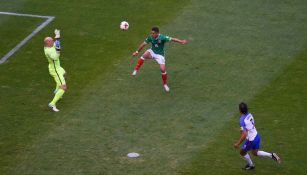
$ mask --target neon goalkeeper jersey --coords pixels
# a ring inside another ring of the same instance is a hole
[[[61,67],[60,64],[60,58],[59,60],[60,55],[56,50],[55,45],[52,47],[44,47],[44,51],[47,59],[49,63],[48,68],[49,66],[49,70],[55,70],[60,68]]]

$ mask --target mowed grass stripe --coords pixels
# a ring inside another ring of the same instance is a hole
[[[0,31],[1,35],[0,35],[3,40],[0,44],[0,49],[1,47],[0,54],[0,58],[1,58],[8,52],[13,48],[22,40],[30,34],[37,26],[43,22],[44,22],[44,19],[40,19],[28,17],[16,16],[12,16],[0,14]],[[21,23],[23,23],[23,26],[20,26]],[[9,39],[10,36],[15,36],[10,38]]]
[[[85,2],[72,3],[69,1],[62,1],[58,4],[53,1],[29,1],[23,1],[13,2],[9,5],[5,2],[0,2],[2,11],[8,11],[14,7],[14,11],[27,13],[53,15],[56,16],[56,20],[40,33],[17,53],[0,70],[0,81],[2,85],[0,105],[1,107],[1,142],[0,146],[1,162],[0,174],[6,174],[12,171],[16,166],[20,165],[26,154],[33,144],[51,130],[62,122],[63,116],[78,107],[80,97],[89,92],[84,89],[90,89],[92,83],[95,83],[96,76],[103,77],[107,73],[112,71],[112,67],[121,59],[127,59],[121,55],[127,55],[134,47],[130,43],[139,41],[140,32],[145,33],[144,29],[150,27],[153,23],[159,25],[164,23],[173,18],[188,1],[176,1],[176,5],[177,11],[169,11],[174,1],[161,1],[137,3],[137,1],[119,1],[113,2],[107,1],[93,0]],[[54,82],[48,73],[47,66],[47,62],[43,54],[42,44],[42,40],[45,36],[52,35],[54,28],[58,28],[62,29],[62,42],[63,50],[61,62],[63,66],[68,72],[68,77],[69,93],[66,94],[60,106],[62,110],[60,114],[56,115],[50,112],[46,106],[53,95]],[[124,33],[118,29],[119,22],[124,19],[129,21],[135,29],[128,33]],[[1,39],[5,42],[9,43],[14,34]],[[158,11],[150,7],[161,5]],[[117,35],[114,35],[114,31],[118,31]]]
[[[307,72],[307,66],[306,62],[307,54],[307,48],[305,44],[302,50],[291,62],[280,76],[266,86],[264,90],[249,102],[250,110],[254,115],[258,132],[260,132],[262,139],[261,143],[262,147],[261,149],[278,153],[282,159],[282,164],[279,165],[271,160],[265,158],[251,157],[256,165],[256,169],[250,173],[257,174],[303,174],[307,171],[303,163],[307,161],[305,154],[305,146],[307,142],[305,138],[307,121],[306,116],[307,92],[306,88],[307,82],[306,78]],[[238,124],[239,114],[234,117],[224,126],[224,130],[220,132],[216,137],[216,141],[213,142],[206,148],[191,160],[190,164],[181,168],[180,174],[190,175],[207,174],[223,174],[227,171],[227,174],[233,174],[244,173],[240,168],[245,165],[245,161],[240,158],[238,151],[231,147],[239,136]]]

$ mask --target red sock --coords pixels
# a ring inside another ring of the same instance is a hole
[[[138,71],[144,62],[144,60],[140,58],[137,62],[135,69],[136,70]]]
[[[162,72],[161,77],[162,75],[163,85],[167,84],[167,73],[163,73]]]

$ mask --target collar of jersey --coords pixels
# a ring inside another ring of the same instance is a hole
[[[241,119],[243,116],[243,118],[247,117],[250,113],[245,114],[247,115],[242,114],[244,115],[241,115]]]
[[[158,39],[160,35],[160,33],[157,38],[151,37],[155,40],[159,40]]]

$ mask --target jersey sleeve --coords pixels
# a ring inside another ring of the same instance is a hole
[[[151,37],[149,35],[145,40],[144,42],[148,44],[149,43],[152,41]]]
[[[57,53],[55,49],[51,49],[53,50],[49,52],[49,57],[53,60],[58,60],[60,55],[61,54]]]
[[[167,36],[165,36],[165,41],[167,42],[171,41],[171,37]]]
[[[163,42],[167,42],[171,41],[171,37],[170,37],[166,35],[161,35],[161,39]]]
[[[244,118],[241,118],[239,123],[240,125],[240,130],[241,130],[244,131],[242,130],[247,131],[246,125],[244,121]]]
[[[54,45],[56,49],[56,50],[60,50],[61,48],[60,40],[57,39],[54,43]]]

